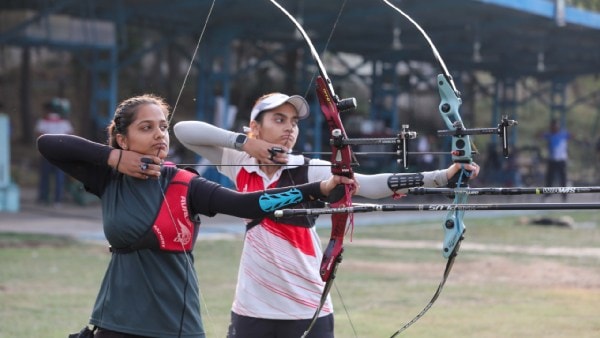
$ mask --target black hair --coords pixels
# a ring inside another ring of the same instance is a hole
[[[135,120],[139,107],[146,104],[154,104],[160,106],[168,120],[170,113],[170,107],[163,98],[152,94],[143,94],[143,95],[132,97],[121,102],[116,109],[114,115],[113,119],[107,128],[108,136],[108,144],[114,148],[121,149],[121,148],[116,139],[116,134],[120,134],[127,136],[127,130],[130,124]]]

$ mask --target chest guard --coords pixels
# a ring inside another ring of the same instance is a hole
[[[187,194],[190,180],[197,175],[187,170],[178,170],[176,174],[171,181],[165,193],[165,197],[163,201],[159,212],[152,227],[152,231],[156,237],[160,250],[173,251],[177,252],[186,251],[190,251],[193,247],[195,235],[197,230],[194,223],[189,216],[187,201]]]
[[[190,181],[198,174],[185,170],[177,170],[177,172],[170,182],[164,194],[164,198],[159,211],[155,219],[151,228],[139,240],[128,247],[124,248],[110,248],[111,252],[118,253],[128,253],[143,249],[161,250],[171,252],[190,252],[193,248],[200,223],[199,220],[192,220],[189,214],[187,202],[187,195]]]

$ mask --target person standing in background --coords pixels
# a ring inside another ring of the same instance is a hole
[[[56,167],[43,157],[40,160],[38,194],[38,203],[45,204],[54,204],[55,207],[60,207],[63,199],[65,184],[65,176],[64,172]],[[37,138],[43,134],[74,134],[74,129],[71,123],[66,117],[66,112],[56,99],[46,102],[43,106],[43,116],[36,123],[35,129]],[[51,179],[54,183],[54,195],[52,200],[50,196]]]
[[[565,129],[561,127],[559,121],[556,119],[552,119],[550,123],[550,130],[542,135],[547,142],[548,148],[548,153],[547,168],[545,180],[546,186],[552,186],[556,177],[560,186],[564,187],[567,186],[567,171],[568,149],[568,141],[571,137],[571,134]],[[567,194],[562,195],[563,203],[567,198]]]

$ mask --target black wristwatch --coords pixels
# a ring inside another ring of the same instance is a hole
[[[234,148],[238,150],[242,150],[243,145],[247,142],[248,138],[246,134],[238,134],[235,141]]]

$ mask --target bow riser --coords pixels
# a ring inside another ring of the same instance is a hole
[[[459,112],[462,101],[445,75],[439,74],[437,78],[440,97],[439,111],[448,129],[454,131],[452,138],[452,161],[456,163],[463,163],[468,164],[472,162],[472,152],[470,136],[461,134],[460,131],[465,128]],[[460,242],[463,238],[465,230],[465,226],[463,222],[464,211],[449,211],[443,224],[444,234],[443,248],[442,253],[446,259],[456,254]],[[466,187],[469,179],[468,174],[465,170],[461,170],[457,179],[456,188]],[[454,204],[461,204],[466,203],[468,194],[456,193],[454,200]]]
[[[444,229],[444,236],[443,249],[442,253],[445,258],[449,258],[457,253],[458,245],[463,238],[465,230],[465,226],[462,220],[465,212],[464,210],[456,210],[454,211],[448,211],[445,221],[443,225]],[[454,204],[462,204],[466,203],[467,195],[457,195]]]
[[[342,261],[343,243],[349,216],[348,214],[340,214],[338,215],[332,215],[332,229],[329,243],[324,252],[320,269],[320,274],[323,281],[333,280],[338,265]],[[336,99],[330,91],[330,88],[324,78],[319,76],[316,81],[316,91],[320,106],[327,122],[333,138],[344,139],[348,139],[340,118],[339,112]],[[337,146],[332,146],[331,162],[332,166],[331,168],[332,174],[345,176],[351,178],[353,177],[353,172],[351,166],[352,154],[350,146],[346,145],[340,145],[339,142]],[[332,203],[332,206],[342,207],[351,205],[351,195],[347,191],[345,195],[341,200]]]
[[[352,152],[350,146],[346,144],[341,144],[341,142],[335,142],[336,139],[340,140],[344,140],[348,138],[340,118],[340,116],[335,97],[330,92],[325,80],[319,76],[316,81],[317,94],[321,109],[328,124],[332,139],[333,139],[331,159],[332,165],[332,174],[345,176],[350,178],[354,175],[351,167],[352,159]]]
[[[342,218],[341,217],[339,222],[332,221],[332,235],[327,247],[324,252],[319,272],[323,281],[334,280],[338,264],[342,262],[343,242],[339,237],[343,237],[344,235],[347,219],[346,217]],[[336,215],[332,215],[332,220],[336,218],[336,216],[346,216],[346,214],[338,214]],[[339,233],[339,231],[334,231],[335,228],[341,229],[341,235],[337,234],[333,232]]]
[[[470,136],[460,134],[461,129],[464,129],[464,125],[459,113],[459,109],[462,101],[455,91],[451,87],[450,83],[443,74],[438,74],[438,87],[441,100],[439,106],[439,111],[448,129],[455,131],[455,133],[452,138],[452,161],[458,163],[472,163],[472,152]]]

